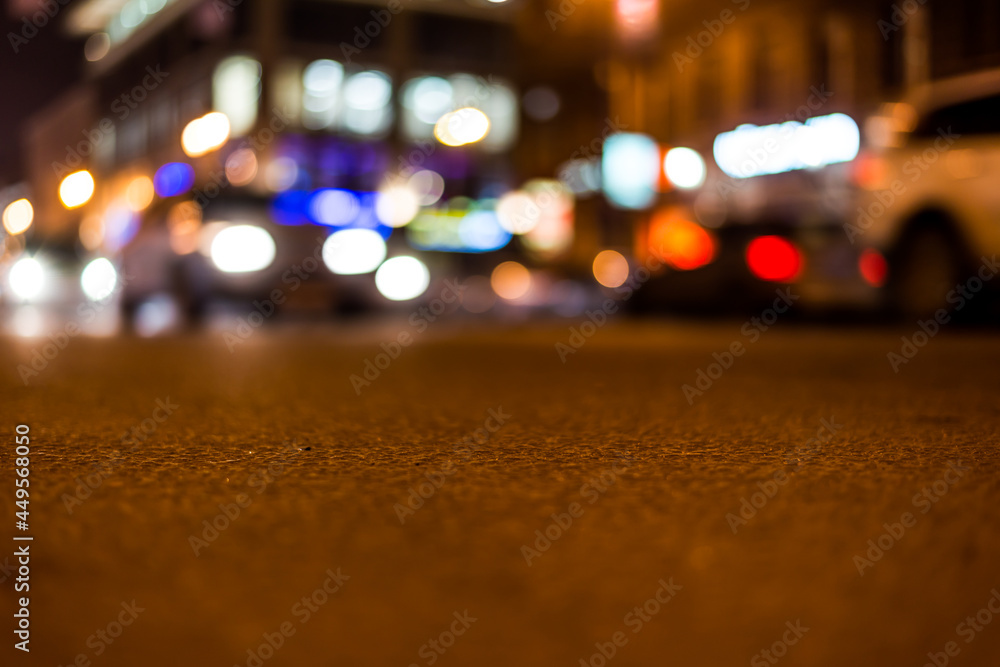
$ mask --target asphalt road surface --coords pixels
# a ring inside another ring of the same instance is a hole
[[[781,323],[755,337],[739,322],[688,324],[612,322],[573,347],[567,324],[493,330],[437,326],[385,358],[376,342],[395,340],[406,324],[384,323],[374,328],[258,331],[229,350],[221,333],[153,340],[74,338],[24,384],[19,372],[45,340],[4,340],[0,345],[5,441],[0,496],[4,506],[3,665],[538,665],[925,665],[1000,665],[1000,520],[998,470],[1000,351],[996,332],[948,330],[903,351],[914,329],[829,329]],[[14,534],[30,535],[30,656],[14,650],[15,573]],[[30,529],[15,531],[13,434],[18,423],[30,425]],[[888,353],[907,359],[893,370]]]

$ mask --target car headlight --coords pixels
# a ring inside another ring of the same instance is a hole
[[[45,271],[41,263],[33,257],[24,257],[15,262],[8,272],[8,284],[15,296],[24,301],[29,301],[39,296],[43,291],[45,280]]]
[[[271,235],[265,229],[252,225],[234,225],[221,230],[211,239],[210,256],[218,270],[228,273],[243,273],[261,270],[269,266],[276,256],[276,245]]]

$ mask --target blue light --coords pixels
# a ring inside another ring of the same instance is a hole
[[[358,196],[351,191],[340,189],[325,188],[315,191],[310,197],[308,207],[309,218],[319,224],[334,226],[348,226],[356,220],[361,213],[361,206]]]
[[[510,242],[512,235],[501,227],[495,211],[475,211],[466,215],[459,224],[458,234],[467,251],[476,252],[487,252],[497,250],[505,246]]]
[[[179,195],[190,190],[193,185],[195,177],[194,169],[189,165],[185,163],[174,162],[165,164],[156,171],[153,181],[155,192],[162,197],[170,197]]]
[[[308,216],[310,192],[301,190],[288,190],[275,196],[271,204],[271,215],[276,223],[289,226],[307,224],[311,221]]]
[[[621,133],[610,136],[605,142],[602,159],[602,179],[604,192],[611,203],[621,208],[632,209],[642,209],[652,204],[656,196],[656,186],[659,178],[660,166],[659,147],[651,137],[634,133]]]

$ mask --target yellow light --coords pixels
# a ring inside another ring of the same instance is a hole
[[[211,112],[188,123],[182,133],[181,140],[182,148],[189,157],[199,157],[219,148],[228,140],[230,132],[230,124],[228,118],[222,112]]]
[[[605,287],[614,288],[624,284],[628,277],[629,269],[628,260],[620,253],[613,250],[604,250],[595,257],[593,264],[593,273],[597,281]]]
[[[30,202],[26,199],[22,198],[14,201],[7,205],[3,212],[2,217],[3,225],[9,234],[16,235],[26,231],[30,226],[33,220],[33,208]]]
[[[515,261],[507,261],[498,265],[492,272],[490,282],[495,293],[502,298],[508,300],[516,300],[526,295],[531,286],[531,275],[527,268]]]
[[[466,107],[445,114],[435,123],[434,133],[436,138],[442,143],[449,146],[459,146],[474,143],[483,140],[489,132],[490,126],[489,118],[481,110],[471,107]]]
[[[128,185],[126,191],[126,199],[129,206],[133,211],[138,212],[144,210],[152,203],[154,195],[154,188],[151,179],[145,176],[136,176]]]
[[[63,179],[59,187],[59,196],[63,206],[69,209],[75,208],[81,206],[90,200],[94,192],[95,184],[92,176],[87,170],[82,170],[70,174]]]

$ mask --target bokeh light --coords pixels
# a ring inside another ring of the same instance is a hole
[[[436,203],[442,197],[445,187],[445,183],[443,177],[439,174],[431,170],[420,170],[415,173],[409,178],[407,183],[408,187],[416,193],[419,201],[420,206],[430,206]]]
[[[392,227],[403,227],[412,221],[419,211],[420,201],[418,194],[407,185],[390,185],[380,190],[376,196],[375,211],[379,220]]]
[[[33,257],[23,257],[14,263],[11,267],[8,274],[8,285],[15,296],[25,301],[29,301],[37,297],[41,294],[45,284],[45,272],[41,263]]]
[[[227,273],[245,273],[264,269],[272,263],[276,254],[275,242],[267,231],[259,227],[251,225],[233,225],[220,230],[212,239],[210,249],[211,259],[218,269]]]
[[[153,179],[153,184],[156,194],[162,197],[169,197],[176,196],[190,190],[194,183],[195,176],[194,169],[187,163],[173,162],[162,165],[155,173]]]
[[[308,206],[309,215],[316,223],[334,226],[344,226],[350,224],[356,220],[361,210],[360,202],[356,194],[348,190],[329,188],[324,188],[313,193],[309,199]]]
[[[322,259],[331,272],[342,275],[354,275],[368,273],[376,270],[385,259],[387,252],[386,242],[378,232],[368,229],[349,229],[338,231],[330,235],[323,244]]]
[[[664,158],[664,172],[668,180],[676,187],[683,189],[694,189],[699,187],[704,183],[706,175],[706,165],[700,154],[692,149],[680,147],[671,149]]]
[[[34,210],[29,200],[22,198],[9,203],[4,209],[2,215],[2,220],[4,228],[9,234],[14,235],[20,234],[24,232],[31,226],[34,216]]]
[[[669,209],[656,214],[650,224],[648,239],[648,248],[653,255],[677,270],[692,270],[708,264],[715,258],[716,242],[711,233],[699,225],[683,217],[681,213],[673,209]]]
[[[225,167],[226,176],[231,185],[238,186],[244,186],[249,184],[253,181],[257,174],[258,166],[257,158],[255,152],[249,148],[243,148],[233,152],[226,160]]]
[[[132,179],[127,186],[125,198],[131,210],[138,212],[144,210],[152,203],[154,196],[154,185],[151,179],[146,176],[140,175]]]
[[[211,112],[188,123],[182,132],[181,141],[182,148],[188,157],[199,157],[219,148],[227,142],[231,129],[229,120],[226,115],[220,112]]]
[[[506,261],[496,266],[491,275],[490,282],[495,294],[506,300],[516,300],[526,295],[531,287],[531,274],[525,266],[515,261]]]
[[[462,146],[483,140],[490,131],[490,120],[484,112],[472,107],[465,107],[445,114],[435,123],[434,135],[441,143],[450,146]]]
[[[885,257],[880,253],[874,249],[868,248],[861,252],[858,261],[858,266],[859,272],[864,280],[873,287],[881,287],[885,282],[888,276],[889,267]]]
[[[790,282],[795,280],[801,273],[803,266],[803,258],[801,253],[792,242],[784,238],[776,236],[762,236],[751,241],[747,248],[745,257],[747,265],[753,275],[762,280],[778,282]]]
[[[102,301],[113,294],[118,280],[118,274],[113,264],[106,258],[97,258],[88,263],[82,272],[80,280],[82,290],[87,298],[93,301]]]
[[[429,285],[430,277],[428,268],[417,258],[410,256],[398,256],[385,261],[377,270],[375,276],[375,282],[378,290],[385,298],[395,301],[400,301],[414,299],[424,293]]]
[[[612,250],[603,250],[595,257],[592,267],[594,276],[598,283],[606,287],[615,288],[625,283],[629,274],[629,265],[627,259],[619,252]]]
[[[94,193],[95,183],[91,174],[86,170],[81,170],[70,174],[65,177],[60,184],[59,189],[59,197],[64,207],[69,209],[76,208],[83,205],[88,202]]]

